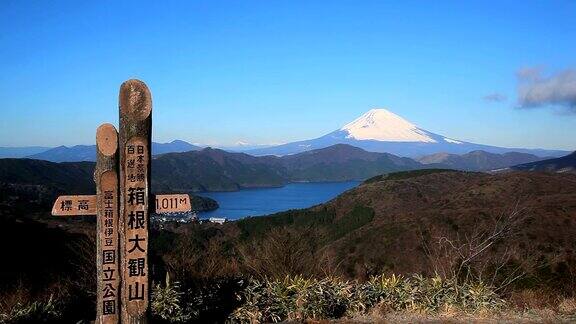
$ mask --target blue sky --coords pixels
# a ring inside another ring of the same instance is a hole
[[[278,143],[317,137],[336,129],[373,107],[384,107],[430,131],[461,140],[512,147],[576,149],[576,114],[566,108],[543,105],[536,108],[519,108],[517,71],[536,66],[549,75],[576,68],[576,1],[396,1],[202,1],[162,2],[6,1],[0,1],[0,146],[89,144],[94,142],[96,126],[104,122],[117,123],[117,98],[119,85],[128,78],[140,78],[151,87],[154,103],[154,139],[159,142],[181,139],[196,143],[227,145],[240,141],[255,143]],[[489,101],[482,98],[496,93],[507,100]]]

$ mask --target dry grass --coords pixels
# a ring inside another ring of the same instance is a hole
[[[572,315],[561,314],[550,309],[530,310],[524,311],[506,310],[495,312],[486,311],[474,313],[470,313],[459,311],[454,309],[443,311],[436,313],[431,313],[412,311],[404,311],[382,312],[376,309],[373,313],[350,318],[331,321],[325,321],[331,323],[572,323],[576,321],[576,317]]]
[[[31,301],[31,295],[29,289],[20,281],[13,287],[3,292],[0,296],[0,314],[5,314],[9,313],[16,305],[21,304],[25,304]]]
[[[547,290],[543,288],[539,288],[538,290],[531,289],[527,289],[519,291],[513,291],[508,299],[510,304],[514,309],[523,310],[531,310],[554,309],[559,303],[562,298],[555,293],[551,291]]]

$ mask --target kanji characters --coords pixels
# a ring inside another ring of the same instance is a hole
[[[72,209],[72,200],[63,200],[61,203],[61,210],[64,211],[71,211]]]
[[[145,215],[144,211],[131,211],[129,215],[128,216],[128,226],[130,229],[134,229],[145,228]]]
[[[109,250],[103,250],[102,260],[102,264],[114,264],[116,263],[115,252],[117,251],[108,249]]]
[[[103,269],[104,278],[101,280],[106,281],[113,281],[115,280],[114,275],[115,269],[109,266],[107,268]]]
[[[111,283],[106,283],[104,288],[103,288],[102,292],[104,292],[103,297],[104,299],[117,296],[115,294],[115,292],[116,290]]]
[[[128,204],[133,205],[144,205],[145,203],[145,188],[140,187],[137,187],[133,188],[128,188]]]
[[[88,204],[88,200],[79,200],[78,203],[78,210],[88,210],[89,208]]]
[[[144,300],[145,291],[145,287],[144,283],[135,282],[134,284],[130,284],[128,287],[128,299],[129,301],[136,300]]]
[[[104,300],[102,306],[102,314],[105,315],[109,315],[116,314],[116,301],[114,300]]]
[[[138,234],[137,235],[136,233],[135,238],[130,238],[128,239],[129,243],[134,243],[134,244],[131,249],[128,250],[128,253],[130,253],[136,250],[137,249],[142,252],[146,252],[145,251],[140,245],[139,242],[145,242],[146,240],[146,238],[140,238]]]
[[[128,262],[129,275],[130,277],[135,276],[144,276],[146,275],[144,271],[145,269],[145,258],[136,258],[134,259],[129,259]]]

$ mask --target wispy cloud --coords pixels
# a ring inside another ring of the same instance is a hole
[[[491,93],[483,97],[483,100],[487,102],[503,102],[507,100],[507,96],[503,94],[495,92],[496,93]]]
[[[540,79],[541,77],[541,72],[543,68],[539,66],[534,66],[536,67],[526,67],[522,68],[517,71],[516,75],[519,80],[526,81],[536,81]]]
[[[571,113],[576,113],[576,70],[570,69],[563,70],[555,74],[547,76],[542,76],[542,70],[538,68],[526,68],[517,72],[518,82],[518,102],[520,108],[534,108],[552,106],[559,106],[565,108]]]

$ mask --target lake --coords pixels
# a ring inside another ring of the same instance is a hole
[[[221,207],[214,211],[204,212],[198,213],[199,218],[222,217],[232,220],[243,218],[249,216],[259,216],[271,214],[292,209],[307,208],[330,200],[345,191],[357,186],[361,183],[357,181],[349,181],[347,182],[305,183],[292,183],[280,188],[270,188],[248,189],[232,192],[211,192],[197,193],[198,195],[208,197],[216,200]]]

